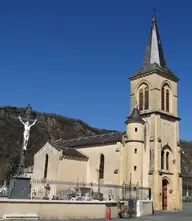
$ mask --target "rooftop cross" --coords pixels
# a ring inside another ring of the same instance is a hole
[[[155,11],[157,10],[153,8],[154,16],[155,16],[157,11]]]

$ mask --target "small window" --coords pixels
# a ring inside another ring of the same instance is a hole
[[[165,94],[164,96],[165,92],[164,88],[162,88],[161,95],[161,108],[164,112],[165,106],[164,101],[165,103],[165,96],[164,98]]]
[[[135,128],[135,132],[137,132],[137,128]]]
[[[143,96],[143,89],[140,89],[139,92],[139,110],[142,111],[143,109],[143,101],[144,103]]]
[[[46,179],[47,178],[48,166],[49,157],[47,153],[45,156],[44,170],[44,178]]]
[[[169,112],[169,90],[167,88],[166,93],[166,111]]]
[[[137,169],[137,166],[134,166],[134,171],[138,170]]]
[[[144,109],[147,110],[149,107],[149,89],[147,88],[145,88],[145,105]]]
[[[120,150],[118,146],[116,149],[116,152],[120,152]]]
[[[163,171],[164,167],[164,151],[162,149],[161,154],[161,168]]]
[[[103,179],[104,177],[104,170],[105,158],[103,154],[100,155],[100,160],[99,173],[99,179]]]
[[[167,152],[166,155],[166,170],[169,170],[169,152]]]
[[[135,149],[134,152],[137,153],[137,149]]]

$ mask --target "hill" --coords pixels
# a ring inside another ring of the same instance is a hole
[[[76,119],[69,118],[62,116],[54,114],[43,113],[32,111],[32,116],[34,119],[38,116],[38,123],[32,128],[30,136],[26,158],[26,166],[33,165],[33,156],[48,140],[51,142],[61,138],[66,139],[74,138],[84,136],[88,136],[101,134],[111,132],[107,130],[94,128],[80,120]],[[18,119],[19,116],[24,116],[25,112],[24,108],[11,107],[0,107],[0,180],[4,179],[15,172],[17,168],[19,160],[22,143],[23,135],[23,127],[22,123]]]
[[[183,152],[181,156],[181,168],[183,180],[183,188],[184,190],[189,189],[192,195],[192,141],[186,141],[182,140],[180,141]]]
[[[29,166],[33,164],[33,156],[48,140],[51,142],[61,138],[65,139],[102,134],[106,133],[111,131],[103,129],[94,128],[90,126],[81,120],[66,117],[54,114],[42,113],[34,111],[33,110],[32,115],[34,119],[38,116],[38,123],[34,126],[31,132],[28,148],[26,159],[26,166]],[[0,180],[3,180],[11,174],[15,172],[17,168],[19,160],[23,136],[23,126],[17,117],[24,116],[25,110],[24,108],[11,107],[0,107]],[[192,190],[192,142],[181,140],[181,147],[184,152],[181,156],[182,175],[184,179],[184,187],[191,186]]]

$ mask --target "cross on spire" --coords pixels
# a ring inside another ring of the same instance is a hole
[[[155,15],[156,17],[156,12],[157,12],[155,8],[153,8],[154,17]]]

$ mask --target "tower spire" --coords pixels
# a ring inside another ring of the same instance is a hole
[[[159,67],[165,68],[166,67],[166,63],[164,57],[162,46],[160,39],[160,37],[156,20],[156,11],[157,10],[153,9],[154,15],[153,13],[152,22],[150,33],[150,36],[148,41],[147,44],[146,51],[144,59],[143,66],[147,66],[155,63],[159,65]]]
[[[142,66],[137,72],[132,75],[129,79],[132,80],[139,77],[144,74],[147,73],[154,73],[154,71],[158,74],[166,76],[168,78],[173,80],[177,82],[179,81],[179,78],[173,73],[170,70],[167,66],[165,60],[159,33],[157,24],[156,19],[156,11],[157,10],[153,9],[153,14],[151,27],[149,39],[147,43],[145,54]]]

